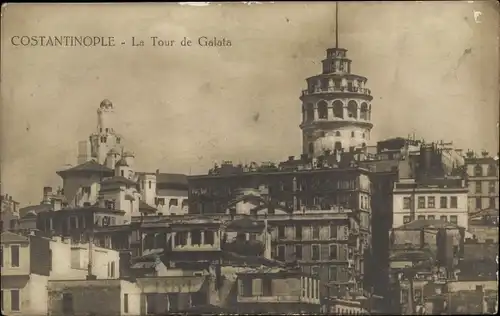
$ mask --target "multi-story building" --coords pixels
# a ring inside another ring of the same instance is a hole
[[[0,195],[0,208],[1,213],[0,222],[0,227],[1,231],[14,230],[19,227],[19,222],[20,216],[19,211],[19,202],[13,200],[12,196],[6,195]]]
[[[287,314],[292,313],[311,313],[316,314],[320,312],[321,305],[320,298],[320,282],[318,277],[314,277],[303,272],[280,268],[261,268],[244,271],[238,273],[238,282],[237,305],[238,313],[246,314],[273,313]]]
[[[203,214],[214,214],[226,212],[236,215],[246,214],[267,220],[272,232],[272,244],[273,258],[287,262],[299,262],[304,272],[319,276],[324,287],[320,289],[321,297],[362,289],[364,269],[364,251],[371,246],[370,182],[365,170],[357,168],[326,168],[310,170],[279,170],[264,172],[227,172],[227,166],[223,166],[223,174],[189,177],[191,210],[197,210]],[[245,201],[240,207],[231,207],[233,199]],[[253,187],[261,187],[263,194],[259,192],[250,192]],[[241,191],[246,193],[241,197]]]
[[[47,315],[49,297],[47,293],[47,286],[51,280],[85,280],[89,274],[98,279],[119,279],[119,271],[114,267],[119,265],[118,251],[96,247],[90,249],[88,244],[73,244],[68,240],[62,240],[58,237],[52,239],[33,234],[25,236],[4,231],[1,236],[2,308],[3,314],[12,315]]]
[[[465,181],[459,178],[448,178],[444,179],[434,179],[423,182],[418,182],[413,179],[402,179],[394,185],[393,198],[393,227],[398,227],[415,220],[441,220],[456,224],[467,229],[468,225],[467,198],[467,188],[465,185]]]
[[[469,190],[468,209],[471,214],[490,209],[495,210],[498,214],[499,204],[499,162],[487,152],[483,151],[481,156],[477,156],[473,151],[467,152],[465,161],[466,165],[468,190]]]

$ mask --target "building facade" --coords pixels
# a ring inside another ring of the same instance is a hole
[[[59,237],[53,238],[48,238],[33,234],[25,236],[9,232],[5,232],[1,234],[2,310],[3,314],[10,315],[42,316],[47,314],[49,308],[48,304],[49,300],[47,286],[51,280],[85,280],[90,272],[95,278],[104,279],[119,279],[119,272],[114,268],[119,266],[119,256],[117,251],[95,247],[89,250],[89,244],[73,244],[68,240],[63,240]]]
[[[468,208],[470,213],[474,213],[488,209],[499,210],[499,171],[498,160],[490,156],[488,152],[482,152],[481,156],[476,155],[474,152],[470,151],[466,153],[466,160],[467,181],[469,193]]]
[[[419,183],[412,179],[402,180],[394,184],[393,197],[393,227],[398,227],[415,220],[441,220],[455,224],[468,229],[467,195],[468,191],[463,179],[451,179],[433,180],[426,183]]]

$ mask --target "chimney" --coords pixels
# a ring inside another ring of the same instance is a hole
[[[43,189],[43,198],[42,203],[45,204],[50,203],[50,198],[49,198],[52,194],[52,187],[46,186]]]

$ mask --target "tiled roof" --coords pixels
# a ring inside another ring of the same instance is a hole
[[[235,220],[231,222],[227,225],[227,229],[230,230],[244,231],[261,232],[265,225],[262,221],[259,221],[253,220],[249,218],[243,218],[241,219]]]
[[[1,242],[2,243],[29,243],[29,238],[21,235],[16,234],[9,232],[4,232],[0,234]]]
[[[134,181],[129,179],[122,176],[115,176],[110,178],[104,179],[101,183],[101,185],[103,185],[115,183],[119,183],[132,185],[136,185],[136,181],[135,183]]]
[[[91,160],[84,163],[74,167],[64,170],[58,171],[57,174],[61,176],[71,173],[78,173],[82,172],[95,173],[109,174],[113,174],[114,172],[113,170],[105,166],[100,164],[93,160]]]
[[[460,228],[458,225],[439,220],[416,220],[401,226],[400,226],[394,229],[397,230],[403,230],[407,229],[412,230],[425,228],[426,229],[437,229],[441,228],[456,229]]]
[[[164,184],[179,184],[186,185],[188,184],[187,180],[187,176],[184,174],[164,173],[159,173],[157,176],[157,184],[161,183]]]
[[[140,200],[139,203],[139,210],[144,211],[156,211],[157,209],[151,206],[142,200]]]
[[[51,204],[40,204],[38,205],[28,206],[20,209],[19,212],[21,218],[22,218],[31,212],[35,212],[37,214],[41,212],[51,211],[53,208]]]

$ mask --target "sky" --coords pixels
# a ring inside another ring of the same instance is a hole
[[[62,184],[55,172],[68,164],[76,165],[77,142],[86,139],[96,128],[96,110],[103,99],[111,99],[115,108],[116,130],[124,136],[128,149],[136,153],[136,165],[138,170],[194,174],[203,174],[216,162],[279,161],[301,153],[301,112],[300,93],[306,86],[305,78],[321,73],[321,61],[326,55],[326,49],[335,45],[335,4],[326,2],[290,3],[252,5],[236,3],[198,7],[174,4],[10,4],[2,8],[1,71],[1,156],[1,191],[10,195],[23,206],[40,203],[44,185],[56,187]],[[471,2],[344,2],[339,5],[339,46],[348,49],[348,57],[352,59],[352,72],[367,77],[372,94],[372,143],[383,139],[415,133],[420,139],[452,141],[457,148],[497,152],[499,104],[499,7],[495,1]],[[112,47],[15,47],[10,43],[12,36],[57,35],[112,36],[126,44]],[[151,47],[150,36],[180,41],[185,36],[195,41],[201,36],[230,39],[232,47]],[[130,43],[132,36],[146,41],[146,47],[132,47]]]

